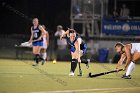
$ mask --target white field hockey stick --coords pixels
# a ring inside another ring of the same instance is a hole
[[[21,46],[27,47],[31,47],[33,42],[39,41],[41,40],[36,39],[38,40],[34,40],[31,42],[27,42],[29,41],[21,43],[20,47]]]

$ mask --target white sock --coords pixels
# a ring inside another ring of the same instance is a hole
[[[133,63],[132,60],[128,67],[126,72],[126,76],[130,75],[133,70],[135,67],[135,63]]]
[[[47,53],[42,53],[44,61],[45,59],[46,61]]]

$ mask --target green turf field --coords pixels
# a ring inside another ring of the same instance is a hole
[[[96,73],[102,72],[114,69],[115,68],[115,64],[103,64],[91,63],[89,69],[86,69],[86,66],[83,64],[81,65],[83,70],[83,74],[85,74],[81,77],[77,77],[78,71],[76,68],[76,72],[74,77],[72,77],[68,76],[70,67],[70,63],[68,62],[56,62],[58,63],[54,64],[51,62],[47,62],[44,66],[32,67],[31,65],[32,61],[23,60],[25,61],[17,60],[6,60],[0,59],[0,93],[140,93],[140,65],[136,65],[136,67],[132,75],[133,76],[131,80],[125,80],[119,77],[125,72],[119,72],[117,75],[116,73],[110,74],[104,76],[93,78],[89,78],[87,77],[89,72]]]

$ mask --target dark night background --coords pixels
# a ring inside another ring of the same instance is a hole
[[[46,25],[49,30],[50,28],[50,31],[54,31],[56,30],[56,26],[59,24],[63,25],[64,27],[65,28],[70,26],[70,4],[71,0],[1,0],[0,3],[0,28],[1,26],[0,34],[10,34],[14,33],[19,34],[26,34],[30,33],[30,27],[32,24],[31,20],[28,19],[21,16],[22,15],[17,14],[6,7],[7,5],[12,7],[26,15],[30,18],[37,17],[39,18],[41,24],[42,24]]]
[[[59,24],[64,26],[64,29],[67,29],[67,27],[70,27],[70,14],[71,0],[0,0],[0,34],[14,34],[12,33],[21,34],[28,34],[28,36],[30,32],[30,28],[32,24],[31,20],[28,19],[19,15],[19,13],[17,14],[5,6],[9,6],[22,13],[29,17],[29,18],[38,17],[40,21],[40,24],[42,24],[46,25],[49,31],[49,33],[54,33],[55,30],[56,32],[56,26]],[[140,11],[139,13],[140,5],[140,0],[118,0],[117,5],[118,8],[117,11],[120,11],[120,9],[123,3],[124,3],[129,7],[130,11],[130,16],[140,16]],[[110,15],[113,11],[114,4],[114,0],[109,0],[109,13]]]
[[[123,4],[126,4],[126,7],[130,9],[130,16],[133,17],[140,17],[140,11],[139,13],[140,5],[140,0],[117,0],[117,12],[119,12]],[[114,9],[114,0],[109,0],[108,9],[109,7],[109,14],[113,14],[112,13]]]

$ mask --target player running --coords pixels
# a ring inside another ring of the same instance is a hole
[[[29,42],[31,43],[32,42],[33,49],[33,53],[35,57],[34,58],[36,62],[36,64],[33,64],[33,66],[37,66],[39,62],[40,58],[41,60],[40,51],[43,45],[43,35],[47,33],[46,32],[42,26],[40,24],[39,26],[39,22],[38,18],[34,18],[33,21],[33,26],[31,28],[31,36]]]
[[[122,64],[125,60],[126,58],[126,63],[124,67],[124,71],[125,70],[127,69],[126,73],[122,76],[122,78],[127,79],[131,79],[131,73],[135,67],[135,63],[139,60],[140,60],[140,43],[133,43],[127,44],[125,45],[121,43],[117,43],[115,46],[116,52],[121,54],[121,57],[119,61],[118,60],[117,69],[122,65]]]
[[[43,59],[42,61],[42,65],[44,65],[44,64],[47,59],[47,50],[49,43],[49,34],[47,30],[46,32],[46,29],[45,25],[43,25],[41,26],[45,29],[46,33],[46,34],[43,35],[43,46],[41,50],[41,54]]]
[[[86,45],[81,38],[77,35],[75,30],[73,29],[69,29],[64,33],[63,34],[60,38],[61,39],[64,37],[66,37],[66,39],[71,48],[70,49],[72,58],[71,63],[71,67],[70,74],[68,75],[73,76],[74,76],[75,68],[76,70],[77,64],[78,62],[85,63],[88,67],[88,63],[90,62],[89,58],[88,60],[84,60],[86,59],[81,60],[81,55],[82,57],[83,53],[84,55],[87,49],[87,46]],[[82,74],[81,72],[80,74]]]

